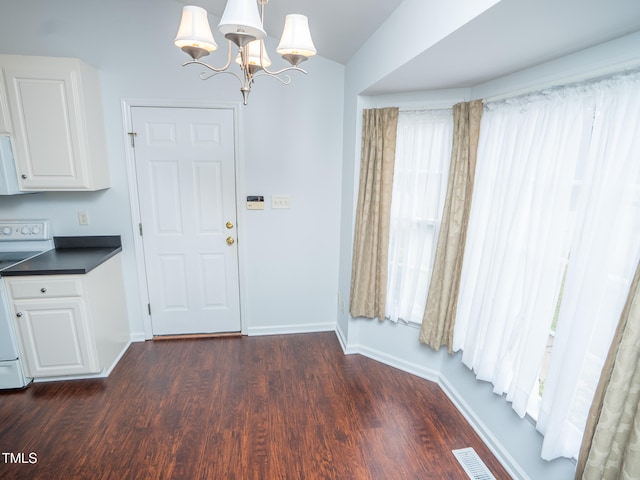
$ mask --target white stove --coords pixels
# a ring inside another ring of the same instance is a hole
[[[53,248],[53,242],[49,234],[49,225],[47,221],[42,220],[14,221],[16,220],[4,221],[0,220],[0,390],[22,388],[26,387],[32,380],[24,375],[15,333],[15,326],[10,311],[4,281],[1,276],[3,270]]]

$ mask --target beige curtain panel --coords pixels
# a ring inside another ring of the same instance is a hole
[[[456,311],[473,188],[481,118],[484,105],[480,99],[454,105],[454,131],[450,169],[446,197],[426,306],[419,338],[421,342],[436,350],[445,344],[450,354],[453,350],[453,337]]]
[[[593,480],[640,479],[640,264],[639,264],[608,355],[605,363],[588,418],[576,472],[576,479]]]
[[[359,188],[354,239],[350,303],[350,314],[354,317],[363,317],[384,319],[387,281],[390,210],[391,205],[398,115],[398,108],[363,110],[362,144]]]

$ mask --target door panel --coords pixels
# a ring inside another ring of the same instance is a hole
[[[240,331],[237,243],[227,244],[226,239],[229,235],[235,240],[235,228],[227,229],[225,223],[236,224],[235,159],[233,110],[222,109],[134,107],[132,111],[132,125],[137,133],[135,151],[140,210],[143,227],[143,245],[154,335]]]
[[[24,359],[26,374],[31,377],[47,377],[100,372],[99,359],[85,307],[81,299],[62,299],[45,301],[31,300],[19,301],[15,302],[15,309],[22,314],[17,323],[20,339],[23,343]]]

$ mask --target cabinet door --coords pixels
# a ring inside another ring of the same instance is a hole
[[[4,78],[2,71],[0,71],[0,135],[9,135],[12,131],[9,114],[9,109],[7,100],[6,96]]]
[[[16,164],[21,190],[79,189],[87,187],[86,174],[84,162],[88,154],[86,146],[80,142],[84,132],[79,73],[74,71],[52,71],[15,68],[6,67],[4,70],[10,114],[13,128]]]
[[[95,342],[82,300],[78,298],[41,301],[35,300],[14,302],[18,331],[27,375],[34,377],[51,377],[100,372],[100,367]]]

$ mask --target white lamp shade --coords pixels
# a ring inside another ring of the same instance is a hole
[[[228,0],[220,22],[218,26],[219,31],[229,39],[228,35],[233,35],[250,36],[254,39],[261,39],[265,37],[266,33],[263,28],[256,0]]]
[[[204,49],[208,52],[214,51],[218,47],[213,36],[208,22],[207,11],[201,7],[193,6],[184,6],[181,21],[174,43],[178,48],[188,47],[192,47]]]
[[[306,16],[298,14],[290,14],[286,16],[284,29],[278,46],[276,50],[280,55],[300,55],[305,57],[314,56],[317,52],[312,40],[308,25],[308,20]]]
[[[263,40],[256,40],[247,44],[248,64],[267,68],[271,65],[271,61],[268,55],[266,50],[263,46]],[[236,58],[236,63],[241,64],[241,58],[240,52]],[[261,60],[261,47],[262,49],[262,63]]]

